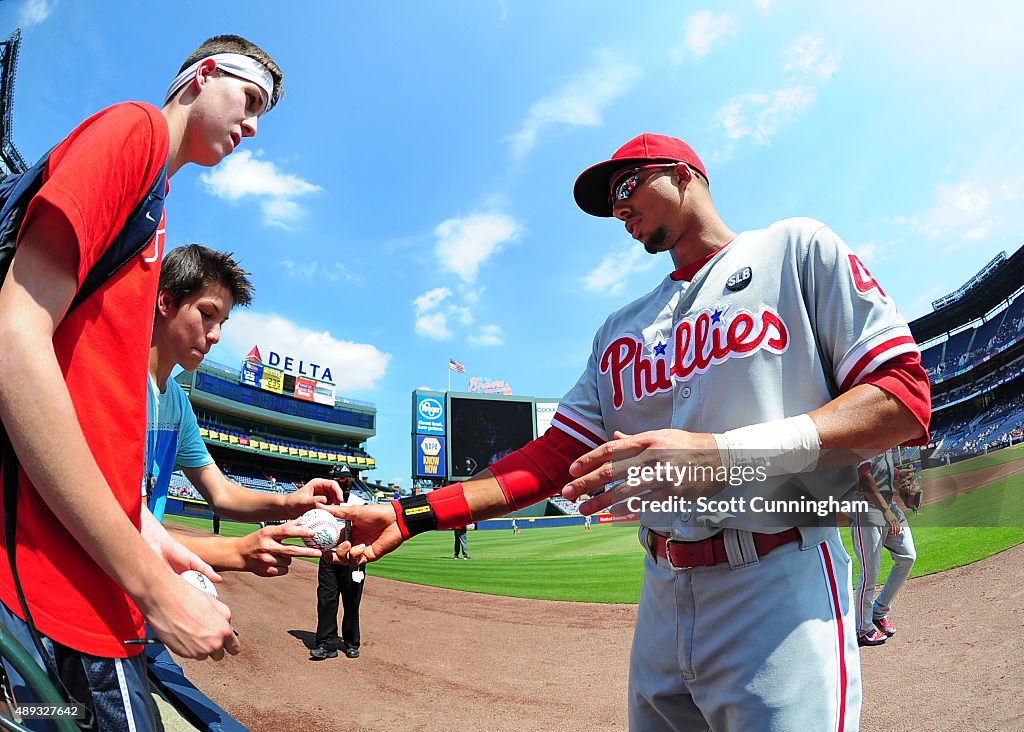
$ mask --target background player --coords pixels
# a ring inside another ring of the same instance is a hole
[[[277,64],[260,48],[238,36],[218,36],[205,42],[185,60],[160,109],[136,102],[114,105],[85,120],[49,153],[45,180],[28,208],[11,267],[0,293],[0,415],[23,470],[9,483],[17,483],[17,566],[27,603],[51,660],[36,659],[41,666],[55,668],[60,656],[67,686],[86,689],[101,728],[149,728],[154,722],[141,646],[126,646],[123,641],[141,638],[144,620],[176,654],[193,658],[218,657],[238,651],[227,607],[178,578],[140,536],[140,497],[145,439],[145,374],[164,236],[162,224],[149,245],[78,307],[67,312],[83,275],[100,257],[165,164],[170,177],[190,162],[213,167],[257,130],[258,119],[281,97],[283,76]],[[34,653],[4,546],[0,567],[0,618],[9,631]],[[8,666],[20,702],[33,702],[35,697]]]
[[[380,557],[414,534],[502,515],[544,498],[560,489],[569,501],[616,484],[580,506],[589,515],[650,487],[626,484],[627,469],[672,459],[728,469],[769,454],[778,473],[846,465],[825,475],[842,492],[856,486],[854,462],[900,442],[926,439],[930,411],[928,381],[908,327],[887,295],[836,233],[809,218],[783,220],[763,230],[736,234],[724,224],[713,205],[704,164],[686,143],[671,137],[644,133],[580,176],[573,191],[578,205],[590,215],[618,218],[649,253],[669,252],[674,270],[656,289],[610,316],[595,337],[591,357],[578,383],[562,400],[548,432],[465,483],[380,506],[333,509],[353,521],[352,545],[339,545],[340,561],[363,562]],[[860,704],[860,681],[851,592],[850,563],[835,527],[762,531],[759,516],[696,517],[690,513],[641,513],[641,540],[648,552],[630,664],[629,723],[634,730],[831,730],[856,728]],[[721,486],[685,484],[684,497],[705,495]]]
[[[854,593],[856,608],[858,643],[863,646],[881,645],[897,631],[888,617],[896,595],[908,577],[917,556],[910,527],[904,513],[894,500],[896,472],[891,451],[886,451],[860,466],[860,489],[869,502],[868,511],[851,514],[850,528],[853,547],[860,567],[860,573]],[[874,597],[880,566],[882,547],[890,551],[894,564],[881,591]]]

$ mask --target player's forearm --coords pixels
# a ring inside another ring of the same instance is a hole
[[[889,506],[882,496],[875,481],[869,474],[861,478],[859,487],[867,500],[883,513],[888,510]]]
[[[139,532],[118,503],[93,457],[80,427],[48,335],[29,324],[24,328],[9,320],[3,324],[0,345],[0,413],[22,467],[38,492],[50,509],[93,560],[136,600],[144,597],[155,573],[165,571],[157,556],[149,551]],[[105,425],[103,429],[116,429],[115,425]]]
[[[849,464],[859,457],[868,458],[894,446],[907,442],[920,435],[921,427],[913,413],[900,401],[886,392],[870,384],[862,384],[851,389],[822,407],[809,413],[818,431],[822,451],[818,466],[823,469]]]
[[[488,469],[468,480],[463,485],[467,503],[474,521],[483,520],[505,515],[510,509],[503,490],[492,472]]]

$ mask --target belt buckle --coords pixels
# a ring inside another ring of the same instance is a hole
[[[666,558],[671,568],[675,571],[682,571],[692,569],[694,565],[676,565],[672,557],[672,553],[671,548],[673,544],[680,544],[687,543],[668,537],[666,538],[665,549]]]

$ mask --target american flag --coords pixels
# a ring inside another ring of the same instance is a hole
[[[449,369],[457,373],[465,373],[465,367],[463,363],[450,358],[449,363]]]

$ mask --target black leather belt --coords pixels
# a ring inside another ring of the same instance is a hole
[[[697,567],[712,566],[728,562],[724,536],[719,534],[704,540],[691,542],[675,540],[664,536],[654,531],[649,531],[647,540],[649,546],[656,555],[666,559],[674,569],[687,569]],[[752,533],[754,544],[758,556],[763,556],[780,546],[800,540],[799,529],[792,528],[776,534]]]

